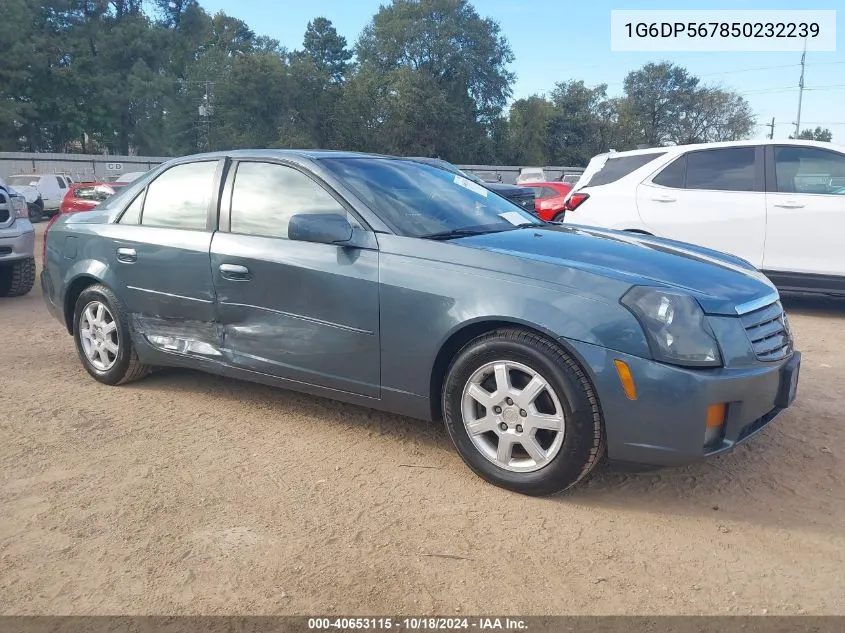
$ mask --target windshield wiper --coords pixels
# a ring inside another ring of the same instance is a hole
[[[543,223],[526,222],[515,225],[511,225],[483,228],[460,228],[419,236],[423,239],[442,240],[486,234],[509,231],[517,229],[528,228],[543,226]]]
[[[505,229],[495,228],[488,228],[484,229],[478,228],[459,228],[420,236],[422,239],[443,240],[484,234],[489,233],[498,232]]]

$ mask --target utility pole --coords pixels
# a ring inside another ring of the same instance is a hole
[[[210,128],[211,126],[210,121],[213,114],[213,107],[209,93],[209,86],[211,82],[205,81],[205,91],[198,108],[199,119],[198,122],[198,138],[197,147],[200,152],[208,151],[209,145]]]
[[[769,139],[773,139],[774,137],[775,119],[773,116],[771,123],[767,126],[765,127],[770,127],[770,130]]]
[[[795,131],[794,138],[798,139],[800,132],[801,111],[802,107],[802,100],[804,87],[804,83],[805,61],[807,40],[805,36],[804,49],[801,60],[801,73],[799,83],[799,94],[797,118],[795,124]]]

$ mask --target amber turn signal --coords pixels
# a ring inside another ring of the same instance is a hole
[[[726,415],[726,403],[719,403],[708,406],[706,425],[708,429],[711,429],[720,427],[724,424]]]
[[[614,363],[621,383],[627,398],[630,400],[636,400],[637,396],[634,380],[630,370],[626,363],[617,359]]]

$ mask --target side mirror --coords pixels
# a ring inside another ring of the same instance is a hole
[[[347,242],[352,238],[353,229],[346,217],[335,213],[320,213],[316,214],[295,214],[290,218],[288,228],[288,238],[292,240],[331,244]]]

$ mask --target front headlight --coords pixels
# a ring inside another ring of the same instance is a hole
[[[637,286],[629,290],[620,300],[635,316],[641,324],[646,334],[653,357],[659,361],[682,366],[701,367],[712,367],[721,366],[722,362],[716,339],[698,302],[689,295],[652,287]]]

